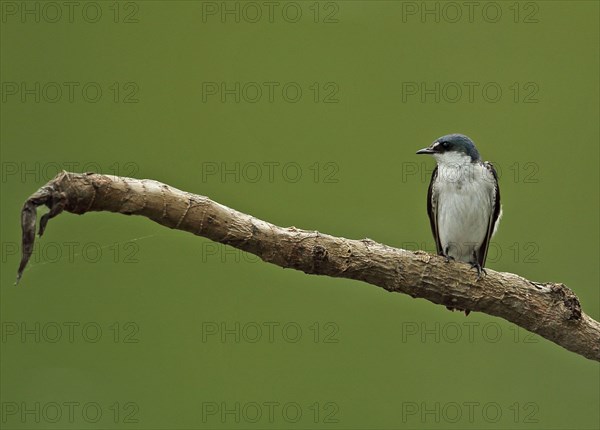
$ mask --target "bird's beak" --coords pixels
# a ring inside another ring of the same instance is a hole
[[[415,153],[417,154],[433,154],[437,152],[431,147],[433,146],[429,146],[429,147],[421,149],[420,150]]]

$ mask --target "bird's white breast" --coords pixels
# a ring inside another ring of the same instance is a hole
[[[492,174],[485,167],[482,163],[471,163],[469,158],[452,153],[452,157],[438,158],[438,171],[436,180],[434,184],[434,196],[436,200],[438,232],[443,251],[457,260],[468,262],[474,262],[473,253],[478,250],[486,235],[492,212],[495,181]]]

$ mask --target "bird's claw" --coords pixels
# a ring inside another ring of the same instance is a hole
[[[445,261],[447,263],[452,262],[450,261],[454,262],[455,260],[455,258],[451,256],[447,255],[444,255]]]
[[[478,263],[480,262],[474,262],[476,263],[471,263],[471,268],[475,268],[477,271],[477,281],[482,277],[482,273],[483,275],[487,275],[487,273],[485,269]]]

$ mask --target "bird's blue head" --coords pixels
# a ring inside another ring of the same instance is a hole
[[[480,161],[480,155],[473,141],[465,135],[459,134],[448,134],[437,139],[428,147],[415,152],[418,154],[429,154],[441,156],[444,154],[448,154],[453,153],[470,157],[471,162]]]

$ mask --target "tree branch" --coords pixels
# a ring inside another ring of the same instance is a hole
[[[23,255],[17,278],[18,282],[33,250],[37,207],[45,204],[51,210],[40,219],[40,237],[49,219],[64,211],[80,214],[92,211],[108,211],[131,215],[142,215],[166,227],[183,230],[256,255],[265,261],[282,267],[300,270],[306,273],[359,280],[381,287],[389,291],[405,293],[415,298],[424,298],[436,304],[482,312],[503,318],[589,359],[600,361],[600,324],[582,312],[578,297],[562,283],[535,283],[511,273],[502,273],[487,269],[487,275],[478,280],[468,264],[460,263],[447,263],[444,258],[421,251],[413,252],[386,246],[368,239],[356,240],[335,237],[314,231],[299,230],[294,227],[282,228],[219,204],[206,197],[185,192],[153,180],[143,180],[90,173],[80,174],[63,171],[30,197],[23,206],[22,215],[23,241]]]

